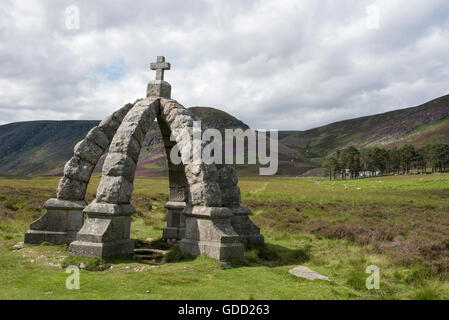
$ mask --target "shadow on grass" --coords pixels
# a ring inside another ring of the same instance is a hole
[[[246,247],[244,258],[230,258],[229,262],[233,268],[240,267],[256,267],[260,266],[275,267],[304,263],[310,260],[311,256],[311,246],[305,246],[301,248],[293,249],[288,248],[278,245],[267,243],[262,243],[264,244],[250,245]]]
[[[223,264],[224,267],[230,267],[234,268],[243,267],[254,267],[261,266],[276,267],[295,264],[300,264],[310,260],[311,246],[306,246],[302,248],[291,249],[278,245],[264,243],[262,244],[252,245],[246,246],[244,258],[231,258],[227,260],[229,264]],[[157,249],[164,248],[171,247],[162,260],[162,263],[174,263],[190,261],[196,260],[198,256],[194,256],[190,254],[183,253],[180,249],[178,245],[169,245],[161,239],[151,242],[151,247]]]
[[[148,259],[140,258],[133,254],[117,255],[109,257],[103,259],[90,257],[67,256],[62,263],[62,269],[72,265],[76,266],[87,271],[104,271],[110,268],[114,265],[123,264],[131,264],[136,263],[150,265],[160,265],[166,263],[173,263],[191,261],[195,260],[197,257],[190,254],[182,253],[178,245],[171,245],[160,239],[149,242],[137,239],[135,242],[135,249],[153,249],[154,251],[147,254]],[[41,245],[52,245],[45,243]]]
[[[254,267],[261,266],[276,267],[295,264],[301,264],[310,260],[311,254],[311,246],[305,246],[301,248],[293,249],[288,248],[278,245],[267,243],[263,243],[263,244],[251,245],[246,246],[244,258],[231,258],[227,260],[232,268],[245,267]],[[193,261],[198,257],[181,251],[178,245],[171,245],[167,243],[162,239],[158,239],[151,242],[136,240],[136,248],[148,248],[168,251],[160,261],[162,263],[173,263]]]
[[[261,266],[276,267],[295,264],[301,264],[310,260],[311,254],[311,246],[305,246],[301,248],[293,249],[288,248],[278,245],[267,243],[263,243],[263,244],[251,245],[246,246],[244,258],[231,258],[227,260],[231,268],[246,267],[256,267]],[[176,263],[196,260],[198,256],[195,256],[188,253],[183,253],[180,249],[178,245],[171,245],[167,243],[162,239],[158,239],[151,242],[136,240],[136,248],[147,248],[168,251],[161,260],[159,264],[164,263]],[[144,259],[138,261],[145,263]]]
[[[136,249],[141,248],[145,248],[161,250],[169,250],[174,246],[165,242],[161,237],[160,239],[154,240],[150,242],[137,239],[134,240]]]
[[[182,253],[178,245],[170,244],[166,242],[162,238],[155,240],[150,242],[139,240],[135,240],[135,248],[138,249],[142,248],[160,250],[166,253],[158,256],[158,264],[167,263],[173,263],[191,261],[195,260],[196,256],[189,254]],[[139,259],[142,263],[146,263],[146,260]]]
[[[160,238],[151,242],[139,240],[135,240],[135,245],[136,249],[154,249],[161,252],[158,256],[153,259],[147,260],[138,258],[134,255],[118,255],[102,259],[85,257],[79,257],[69,256],[64,260],[62,265],[64,268],[70,265],[82,266],[86,271],[103,271],[108,269],[113,265],[119,264],[136,263],[151,265],[157,265],[169,263],[177,263],[193,261],[199,257],[181,251],[178,245],[172,245],[165,242]],[[297,264],[301,264],[310,260],[310,256],[311,246],[306,246],[302,248],[292,249],[278,245],[267,243],[252,245],[246,246],[244,258],[231,258],[227,260],[228,264],[223,267],[239,268],[240,267],[256,267],[260,266],[275,267]]]

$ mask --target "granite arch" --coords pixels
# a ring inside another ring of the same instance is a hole
[[[74,156],[65,164],[62,178],[60,179],[56,193],[56,198],[49,198],[42,207],[46,210],[42,216],[31,224],[29,229],[25,235],[25,243],[30,243],[37,244],[45,241],[56,244],[68,244],[76,239],[76,235],[82,226],[83,222],[83,210],[86,205],[85,196],[88,184],[90,180],[92,173],[100,158],[108,148],[112,139],[124,118],[134,104],[129,103],[124,106],[103,120],[99,125],[92,128],[83,140],[76,144],[74,151]]]
[[[194,121],[199,120],[191,112],[172,99],[149,98],[137,102],[126,116],[114,136],[103,166],[102,175],[95,200],[83,210],[89,216],[78,234],[77,241],[70,244],[70,254],[75,255],[101,257],[131,253],[135,247],[129,236],[130,232],[131,214],[136,211],[131,204],[131,198],[136,167],[143,140],[153,121],[157,118],[160,126],[168,157],[175,144],[182,155],[189,155],[187,159],[183,156],[183,163],[175,165],[169,160],[170,195],[167,210],[177,210],[180,215],[185,218],[185,225],[179,224],[170,228],[177,228],[178,233],[173,240],[179,241],[181,249],[194,255],[204,253],[220,260],[243,256],[244,247],[240,238],[232,226],[233,211],[238,211],[240,195],[235,174],[224,165],[221,170],[234,178],[234,184],[221,183],[225,189],[235,193],[234,197],[227,197],[223,206],[219,172],[215,164],[195,163],[191,151]],[[171,141],[170,136],[174,136],[175,141]],[[201,149],[205,146],[201,141]]]

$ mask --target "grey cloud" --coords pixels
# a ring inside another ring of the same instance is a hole
[[[3,1],[0,5],[0,124],[17,121],[40,119],[100,119],[127,102],[143,96],[147,82],[154,77],[148,63],[158,55],[165,55],[172,64],[172,70],[165,75],[173,87],[174,97],[186,106],[201,105],[218,107],[236,116],[256,128],[305,129],[340,120],[418,104],[447,93],[446,80],[449,70],[445,63],[449,45],[449,3],[443,0],[351,1],[274,1],[269,0],[239,1],[59,1]],[[65,7],[73,4],[79,6],[81,13],[81,29],[68,31],[64,23]],[[365,26],[366,8],[374,4],[380,8],[380,30],[370,30]],[[125,68],[121,77],[108,77],[108,71],[121,62]]]

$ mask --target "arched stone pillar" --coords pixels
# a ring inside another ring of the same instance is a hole
[[[204,253],[212,257],[222,260],[232,257],[243,257],[244,249],[238,234],[232,229],[231,219],[234,215],[230,209],[223,207],[217,167],[213,164],[195,163],[192,151],[193,123],[196,119],[192,113],[174,100],[148,98],[137,103],[126,116],[113,139],[103,167],[103,172],[96,199],[83,210],[89,217],[77,236],[77,240],[70,245],[70,255],[104,257],[120,254],[133,253],[134,243],[129,237],[131,216],[135,210],[130,203],[136,166],[144,136],[157,115],[166,137],[169,133],[173,133],[184,163],[184,175],[176,176],[181,180],[171,184],[171,200],[187,200],[183,213],[185,217],[185,236],[180,243],[181,249],[194,255]],[[171,149],[174,145],[168,145],[167,149]],[[200,144],[201,151],[205,143]],[[185,177],[187,183],[183,186]]]
[[[139,156],[144,138],[156,116],[160,101],[147,98],[136,103],[127,114],[112,140],[110,147],[103,166],[102,175],[97,191],[96,199],[83,210],[89,216],[77,236],[77,240],[71,243],[69,249],[71,255],[79,256],[104,257],[121,254],[133,254],[134,243],[130,238],[130,231],[131,215],[136,211],[130,202],[133,189],[134,176]]]
[[[83,209],[87,204],[84,199],[88,183],[92,173],[98,161],[109,145],[111,140],[127,113],[132,108],[133,104],[128,104],[123,107],[105,119],[97,126],[90,130],[85,139],[79,142],[74,149],[74,155],[66,164],[64,168],[64,174],[59,183],[57,191],[57,197],[47,200],[43,206],[47,210],[41,217],[30,225],[30,229],[25,233],[25,243],[32,243],[36,244],[46,241],[56,244],[68,244],[74,240],[83,223]]]
[[[84,140],[76,144],[74,157],[65,165],[63,178],[59,182],[56,199],[49,199],[44,207],[48,210],[40,219],[33,223],[25,236],[25,241],[29,243],[38,243],[45,240],[55,243],[71,243],[69,249],[71,255],[98,257],[133,253],[134,243],[130,238],[131,215],[136,211],[130,202],[132,193],[135,171],[144,138],[156,116],[160,126],[168,159],[174,146],[178,147],[182,157],[182,163],[174,164],[169,161],[170,196],[166,207],[168,211],[167,228],[164,229],[164,238],[168,240],[180,241],[181,250],[196,255],[202,253],[220,260],[224,260],[233,257],[242,257],[244,253],[243,243],[264,242],[259,229],[249,219],[250,209],[240,206],[240,190],[237,185],[238,180],[234,170],[228,165],[205,164],[194,156],[195,150],[191,150],[195,133],[193,121],[200,121],[191,112],[175,101],[170,99],[171,86],[163,80],[163,70],[170,70],[170,64],[165,62],[164,57],[158,57],[158,62],[153,64],[151,68],[158,71],[157,79],[149,84],[147,98],[125,106],[101,122],[99,126],[92,129]],[[97,190],[96,199],[86,208],[85,194],[92,172],[101,156],[109,146],[109,150],[103,166],[101,180]],[[199,154],[206,145],[199,136]],[[82,227],[83,212],[87,214],[88,218]],[[175,141],[170,140],[171,135],[175,136]],[[76,241],[71,242],[76,237]]]
[[[200,121],[188,110],[174,100],[161,99],[160,108],[160,117],[174,136],[178,147],[183,159],[189,159],[188,163],[184,163],[184,169],[187,182],[187,203],[183,213],[185,217],[185,236],[180,243],[181,250],[195,255],[203,253],[216,259],[223,260],[232,257],[243,257],[244,248],[231,224],[232,212],[227,208],[222,206],[222,199],[217,168],[215,164],[197,163],[192,151],[193,121]],[[205,143],[201,142],[200,152],[204,149]]]
[[[225,164],[221,165],[217,165],[219,174],[219,181],[222,197],[222,202],[223,206],[229,208],[233,215],[231,219],[232,226],[239,236],[240,241],[246,245],[251,244],[264,243],[264,237],[260,233],[260,229],[253,223],[249,217],[252,213],[249,208],[241,205],[241,196],[240,189],[238,186],[238,178],[235,170],[232,166]]]
[[[169,243],[176,243],[183,239],[185,235],[185,217],[182,213],[186,205],[187,197],[186,193],[187,181],[184,170],[184,166],[182,163],[178,164],[174,164],[170,159],[170,154],[177,143],[171,139],[171,131],[165,122],[161,117],[159,111],[157,118],[162,136],[167,158],[169,185],[169,201],[164,205],[167,210],[167,225],[164,229],[162,238]]]

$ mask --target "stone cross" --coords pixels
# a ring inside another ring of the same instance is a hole
[[[156,80],[164,80],[164,71],[166,70],[170,70],[171,66],[170,63],[166,62],[165,61],[165,57],[161,56],[158,56],[157,58],[157,62],[155,63],[151,63],[150,66],[151,70],[156,70]]]

